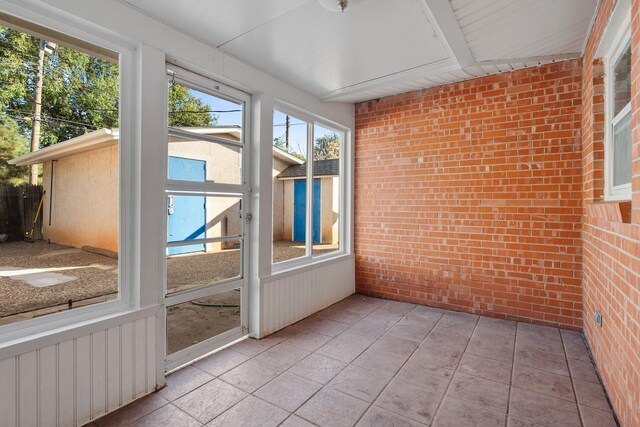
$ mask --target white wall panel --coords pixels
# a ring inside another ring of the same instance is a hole
[[[156,353],[149,350],[156,348],[155,326],[156,316],[151,316],[111,328],[101,330],[69,340],[0,360],[0,427],[35,426],[65,426],[82,425],[112,410],[131,402],[135,398],[154,391],[156,382]]]
[[[334,261],[331,261],[308,268],[285,273],[261,280],[262,299],[261,304],[261,337],[265,336],[296,322],[350,295],[355,292],[355,270],[353,257],[348,257]]]

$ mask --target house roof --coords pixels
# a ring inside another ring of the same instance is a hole
[[[329,159],[325,160],[318,160],[313,162],[313,172],[314,176],[335,176],[339,175],[339,159]],[[278,179],[291,178],[297,178],[306,177],[306,162],[300,164],[291,166],[278,175]]]
[[[115,128],[111,129],[103,128],[50,146],[36,151],[28,153],[22,156],[9,160],[9,164],[20,166],[39,164],[49,161],[65,157],[114,145],[118,143],[119,137],[119,129]],[[202,135],[226,135],[238,142],[241,138],[241,128],[237,126],[222,126],[218,127],[183,127],[178,129]],[[302,163],[303,161],[296,158],[281,150],[274,147],[274,157],[293,165]]]

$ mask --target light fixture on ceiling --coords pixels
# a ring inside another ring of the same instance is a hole
[[[348,0],[317,0],[318,3],[322,6],[328,10],[336,12],[342,12],[347,8],[348,4]]]

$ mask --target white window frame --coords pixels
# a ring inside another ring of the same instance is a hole
[[[596,54],[602,56],[605,73],[604,82],[605,122],[604,147],[604,201],[624,201],[631,200],[631,182],[613,187],[614,162],[613,157],[613,127],[631,111],[631,100],[617,115],[613,116],[615,105],[615,72],[614,68],[617,60],[624,54],[625,50],[631,39],[631,12],[628,0],[620,0],[616,6]]]
[[[307,123],[307,162],[306,181],[307,185],[306,220],[306,252],[304,256],[275,263],[273,261],[273,239],[271,238],[269,257],[272,274],[280,273],[332,259],[341,257],[350,254],[350,248],[347,242],[347,236],[351,231],[351,221],[347,220],[347,210],[349,193],[347,186],[351,181],[352,166],[347,160],[351,145],[350,136],[350,129],[326,119],[295,107],[282,101],[274,100],[273,110],[292,116]],[[313,256],[313,149],[315,141],[314,129],[316,125],[335,132],[340,136],[339,182],[340,193],[339,208],[339,248],[335,251],[319,255]],[[271,192],[271,234],[273,231],[273,192]]]
[[[135,268],[132,264],[136,243],[132,232],[135,215],[132,209],[134,196],[133,182],[135,178],[133,159],[137,159],[136,148],[141,142],[136,134],[135,115],[136,94],[134,90],[138,65],[137,46],[125,39],[115,38],[113,34],[94,26],[79,25],[75,26],[65,25],[56,20],[34,13],[29,13],[14,17],[19,21],[30,21],[35,26],[61,34],[63,45],[70,45],[66,38],[76,39],[82,47],[69,47],[89,54],[86,44],[96,46],[95,56],[101,56],[100,49],[106,49],[118,55],[119,73],[119,201],[118,245],[119,249],[118,266],[118,299],[89,305],[0,326],[0,351],[50,334],[64,331],[86,325],[92,322],[131,312],[140,287],[135,274]],[[11,18],[6,21],[0,18],[0,24],[24,31],[19,24],[14,24]],[[55,35],[47,38],[57,42]]]

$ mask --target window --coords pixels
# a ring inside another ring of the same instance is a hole
[[[305,115],[275,110],[273,117],[273,235],[272,256],[274,265],[296,259],[302,262],[314,258],[341,251],[343,192],[344,183],[342,157],[344,142],[344,132],[310,118],[298,118]]]
[[[6,324],[120,299],[123,294],[119,278],[120,229],[121,171],[120,110],[120,54],[32,24],[20,23],[21,31],[5,26],[0,27],[0,122],[2,153],[0,168],[0,214],[2,218],[0,253],[0,325]]]
[[[627,25],[619,32],[611,46],[604,60],[605,68],[605,101],[606,119],[605,142],[605,196],[607,200],[627,200],[631,198],[631,180],[632,174],[631,163],[631,49],[629,29]]]

